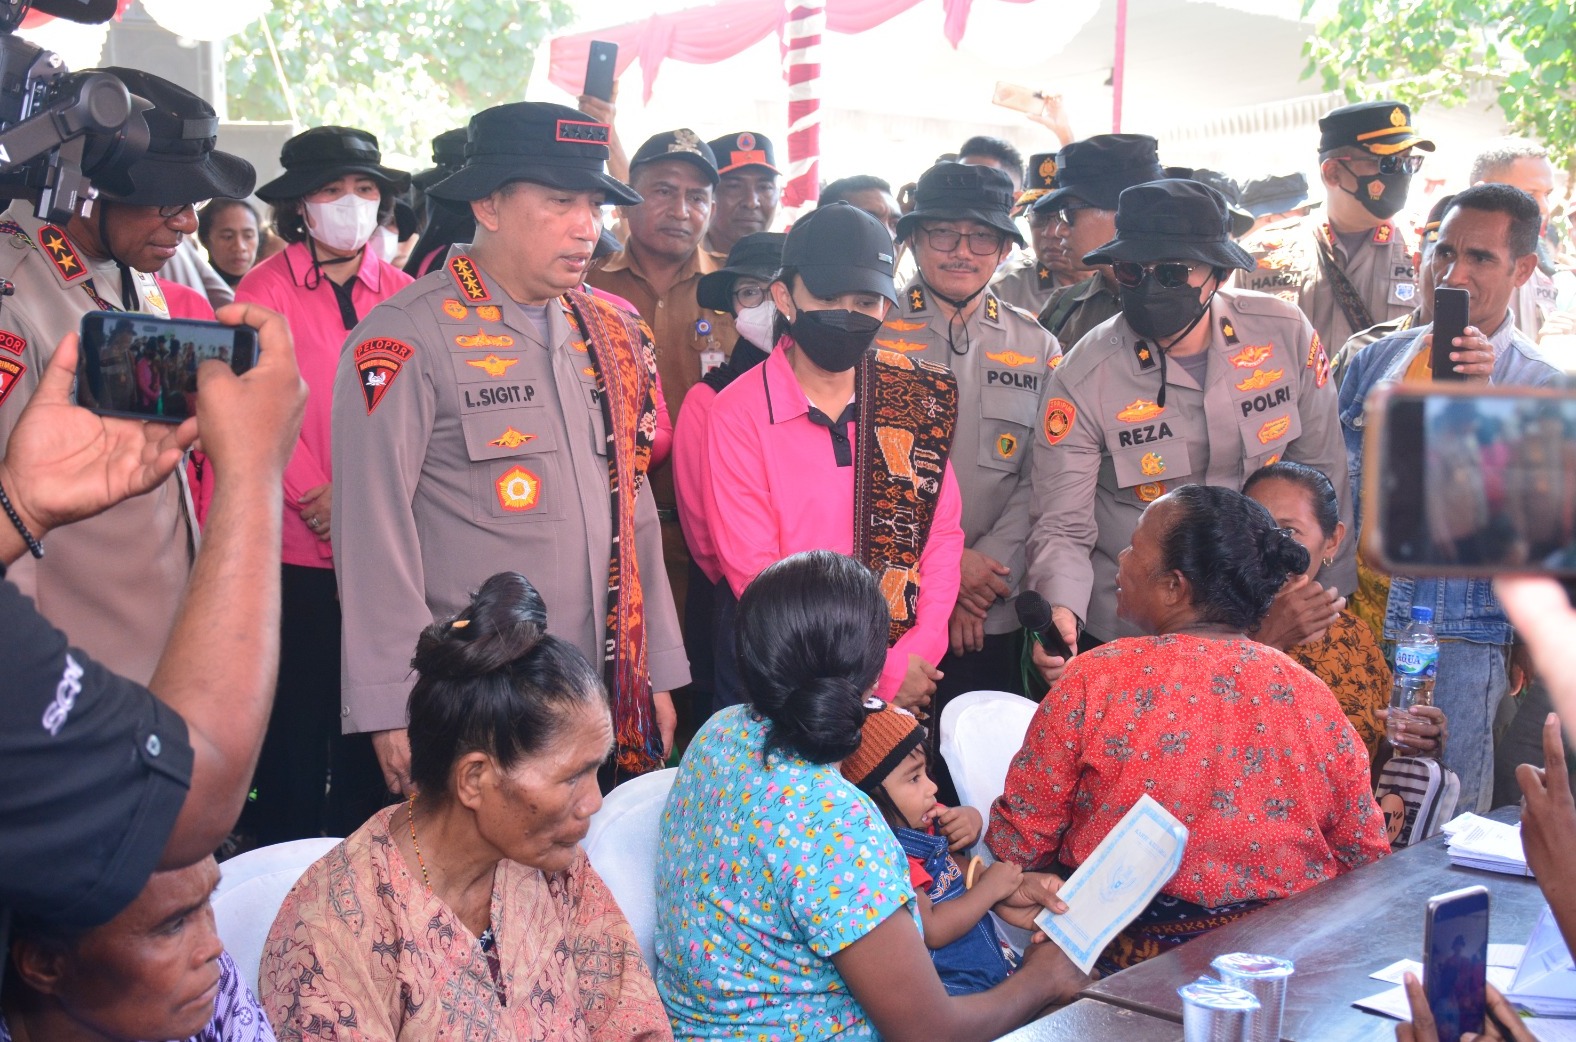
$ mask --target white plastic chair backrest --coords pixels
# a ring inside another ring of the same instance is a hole
[[[614,788],[592,821],[592,828],[582,844],[590,861],[608,887],[629,922],[650,970],[656,972],[654,940],[656,907],[654,891],[661,819],[677,770],[665,768]]]
[[[212,900],[218,934],[245,979],[257,990],[260,963],[266,939],[284,898],[307,868],[342,841],[335,838],[310,838],[276,844],[251,850],[221,863],[221,880]]]
[[[1037,707],[1036,703],[1016,694],[998,691],[976,691],[963,694],[949,702],[942,712],[939,745],[962,803],[977,809],[988,822],[991,804],[1003,791],[1010,762],[1019,750]]]

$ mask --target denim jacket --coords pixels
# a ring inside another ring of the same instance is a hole
[[[1498,644],[1510,644],[1513,630],[1494,596],[1489,579],[1393,576],[1385,615],[1384,638],[1397,640],[1410,622],[1410,609],[1414,604],[1431,605],[1434,611],[1434,631],[1439,638]],[[1339,416],[1347,449],[1348,477],[1354,518],[1360,531],[1362,515],[1361,486],[1366,398],[1374,388],[1399,381],[1422,345],[1422,337],[1433,328],[1429,325],[1406,330],[1375,342],[1353,356],[1339,389]],[[1561,377],[1561,371],[1515,328],[1509,315],[1491,337],[1496,357],[1490,385],[1543,386]]]

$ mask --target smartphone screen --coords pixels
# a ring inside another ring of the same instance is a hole
[[[1485,989],[1488,935],[1489,895],[1485,888],[1477,886],[1434,897],[1428,902],[1425,923],[1424,989],[1436,1021],[1440,1042],[1457,1042],[1464,1033],[1481,1033],[1484,1027],[1486,1003]]]
[[[1380,562],[1405,574],[1486,575],[1511,572],[1576,576],[1576,392],[1455,385],[1424,390],[1396,389],[1371,399],[1367,421],[1373,438],[1365,452],[1365,537]]]
[[[257,331],[250,327],[180,319],[166,319],[139,313],[98,311],[83,315],[76,385],[76,402],[100,414],[178,423],[195,414],[198,364],[209,359],[227,363],[238,376],[256,365],[258,353]]]
[[[1462,335],[1468,322],[1469,295],[1466,290],[1443,287],[1435,289],[1432,331],[1431,366],[1435,380],[1464,381],[1466,376],[1456,372],[1449,354],[1454,350],[1453,341]]]
[[[602,41],[592,41],[590,45],[583,93],[607,102],[612,101],[618,50],[618,44]]]
[[[1016,111],[1028,114],[1034,114],[1042,111],[1045,104],[1043,96],[1030,88],[999,80],[995,85],[992,98],[993,104]]]

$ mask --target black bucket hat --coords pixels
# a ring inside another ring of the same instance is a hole
[[[630,161],[630,175],[632,179],[636,169],[644,164],[661,160],[677,160],[685,162],[697,168],[714,188],[721,182],[716,156],[709,144],[701,139],[690,129],[682,128],[677,130],[659,133],[647,139],[639,148]]]
[[[1147,135],[1131,134],[1105,134],[1070,143],[1057,154],[1056,188],[1036,201],[1031,208],[1035,213],[1053,213],[1076,201],[1107,211],[1115,210],[1122,191],[1135,185],[1163,179],[1165,174],[1158,160],[1156,139]]]
[[[389,192],[400,192],[409,186],[410,178],[408,173],[382,166],[378,138],[365,130],[339,126],[321,126],[308,129],[286,141],[281,151],[280,161],[286,172],[256,190],[257,197],[268,203],[277,203],[304,197],[331,181],[348,174],[364,174],[379,182]]]
[[[734,285],[738,277],[745,276],[769,282],[782,266],[783,246],[787,235],[775,232],[758,232],[742,237],[730,249],[725,267],[702,276],[697,284],[697,302],[701,307],[720,312],[731,312]]]
[[[413,174],[411,180],[416,187],[424,192],[434,184],[458,171],[465,163],[465,149],[467,142],[467,131],[464,127],[443,132],[431,140],[433,168]]]
[[[1192,179],[1163,179],[1128,188],[1121,193],[1116,212],[1116,237],[1081,259],[1086,266],[1108,265],[1118,261],[1145,263],[1172,260],[1191,260],[1228,268],[1253,269],[1256,261],[1230,238],[1230,213],[1225,199],[1213,188]]]
[[[945,161],[936,164],[919,176],[915,189],[913,210],[899,219],[896,239],[903,241],[909,237],[919,222],[925,220],[973,220],[998,230],[1021,246],[1024,240],[1011,215],[1015,199],[1012,182],[1006,173],[993,167]]]
[[[1256,218],[1290,211],[1309,204],[1309,183],[1305,174],[1298,172],[1289,174],[1267,176],[1246,182],[1242,190],[1242,205]]]
[[[510,182],[523,180],[572,191],[603,191],[606,204],[634,205],[640,203],[640,195],[605,171],[612,128],[570,107],[548,103],[516,102],[491,107],[473,116],[468,125],[465,164],[457,172],[427,189],[428,195],[461,203],[483,198]]]
[[[169,206],[200,202],[215,198],[243,198],[251,193],[256,181],[256,171],[247,160],[215,149],[219,125],[215,110],[202,98],[167,80],[144,71],[120,67],[109,67],[99,70],[119,78],[129,92],[153,106],[142,113],[150,132],[147,153],[124,167],[94,176],[93,183],[107,199],[130,205]]]
[[[1165,173],[1167,178],[1177,178],[1193,180],[1213,188],[1223,196],[1231,213],[1231,233],[1234,238],[1240,238],[1252,228],[1256,217],[1241,205],[1242,190],[1236,180],[1221,172],[1203,168],[1167,167]]]
[[[786,236],[782,246],[781,267],[795,269],[811,293],[823,298],[832,298],[847,293],[870,293],[882,296],[895,304],[897,300],[893,272],[895,245],[885,226],[867,213],[842,200],[817,208],[796,221]]]

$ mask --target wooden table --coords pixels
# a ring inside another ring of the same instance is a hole
[[[1281,1034],[1287,1042],[1358,1042],[1393,1039],[1395,1021],[1356,1009],[1351,1003],[1388,987],[1368,975],[1402,958],[1421,959],[1425,902],[1432,895],[1479,884],[1490,891],[1490,942],[1524,944],[1545,902],[1533,879],[1458,868],[1450,865],[1443,836],[1438,836],[1266,908],[1160,956],[1091,985],[1082,995],[1180,1024],[1183,1008],[1176,989],[1202,975],[1215,975],[1209,963],[1219,954],[1245,952],[1289,958],[1295,962]],[[1507,822],[1518,821],[1519,809],[1512,805],[1488,816]]]
[[[1081,999],[1000,1038],[997,1042],[1140,1042],[1182,1042],[1184,1036],[1181,1024],[1091,999]]]

